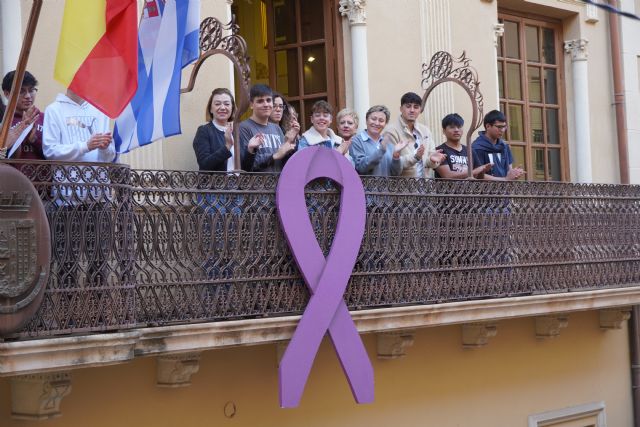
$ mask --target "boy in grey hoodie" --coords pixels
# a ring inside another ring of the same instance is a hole
[[[297,134],[297,129],[290,129],[285,136],[280,127],[276,124],[269,121],[273,108],[272,90],[267,86],[258,83],[250,89],[250,106],[252,110],[252,114],[250,118],[239,124],[239,131],[242,169],[249,172],[278,172],[282,170],[286,161],[295,151],[295,138]]]

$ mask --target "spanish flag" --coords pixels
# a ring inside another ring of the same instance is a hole
[[[137,87],[138,46],[137,27],[137,7],[136,0],[66,0],[61,34],[58,47],[54,76],[57,80],[110,117],[115,118],[121,113],[135,94]]]

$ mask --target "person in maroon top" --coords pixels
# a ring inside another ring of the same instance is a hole
[[[30,160],[44,160],[42,144],[42,137],[44,114],[37,109],[35,102],[38,82],[32,74],[26,71],[21,86],[14,116],[11,123],[12,128],[22,129],[32,122],[33,128],[12,156],[11,159]],[[12,84],[14,79],[15,71],[11,71],[5,75],[2,81],[2,87],[5,97],[9,97]],[[10,150],[13,141],[10,140],[7,148]]]

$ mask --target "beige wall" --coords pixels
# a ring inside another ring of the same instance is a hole
[[[395,425],[452,427],[463,426],[511,427],[526,426],[528,415],[602,400],[606,403],[607,425],[613,427],[631,426],[631,408],[627,333],[625,329],[605,332],[598,329],[598,312],[572,314],[567,329],[556,339],[541,341],[534,337],[534,320],[530,318],[499,322],[497,335],[484,349],[466,350],[461,347],[459,326],[441,327],[421,330],[416,333],[414,346],[408,349],[406,358],[384,361],[373,359],[376,385],[376,403],[360,406],[355,404],[332,348],[326,339],[314,366],[300,408],[279,410],[277,398],[277,373],[274,344],[207,352],[202,355],[200,371],[193,376],[191,388],[163,389],[155,387],[155,360],[141,359],[125,365],[73,371],[73,391],[62,403],[63,417],[41,423],[12,420],[9,416],[9,380],[0,378],[0,419],[3,427],[46,426],[50,427],[173,426],[189,427],[212,426],[329,426],[370,427]],[[237,415],[232,419],[225,419],[222,408],[229,401],[236,403]],[[370,355],[375,356],[375,336],[365,335],[365,343]]]
[[[587,38],[589,42],[589,64],[593,173],[595,182],[618,182],[616,138],[612,102],[612,85],[608,60],[599,60],[609,57],[607,16],[600,12],[600,21],[594,24],[585,22],[585,5],[578,1],[540,0],[506,0],[489,2],[476,0],[440,0],[429,3],[425,0],[395,0],[391,9],[388,0],[369,0],[366,5],[369,61],[370,99],[372,104],[385,104],[391,109],[393,118],[398,116],[399,96],[410,89],[421,94],[421,65],[438,46],[433,44],[433,35],[428,32],[433,24],[424,13],[433,4],[445,5],[449,11],[449,20],[444,27],[450,28],[450,47],[451,52],[456,55],[465,50],[478,72],[485,101],[485,111],[495,107],[497,103],[493,34],[493,26],[497,21],[497,8],[505,8],[549,16],[562,21],[564,39]],[[122,161],[130,161],[134,166],[155,167],[174,169],[193,169],[197,167],[191,144],[197,126],[203,122],[203,110],[211,89],[218,86],[230,86],[229,69],[226,59],[216,58],[208,61],[201,72],[195,91],[182,97],[182,121],[183,135],[170,138],[160,146],[150,147]],[[64,0],[46,0],[28,67],[41,81],[38,103],[41,107],[47,106],[63,88],[52,78]],[[571,63],[569,56],[565,55],[565,90],[571,170],[575,177],[575,144],[573,122]],[[437,88],[450,99],[443,108],[455,110],[470,119],[470,110],[466,95],[460,88]],[[227,15],[227,2],[222,0],[202,1],[202,17],[212,15],[225,19]],[[347,104],[352,103],[349,27],[345,25],[344,41],[346,61],[345,75]],[[439,113],[426,119],[436,136],[440,135],[438,119]],[[638,144],[633,133],[630,142],[632,165],[637,169],[634,159]],[[21,0],[25,24],[31,1]],[[428,105],[428,109],[439,110],[437,106]]]

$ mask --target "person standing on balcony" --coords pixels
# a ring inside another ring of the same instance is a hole
[[[406,177],[432,177],[432,170],[436,169],[445,159],[444,154],[435,148],[435,143],[428,128],[417,121],[421,111],[422,103],[421,97],[413,92],[407,92],[401,97],[400,116],[396,121],[391,123],[385,128],[383,135],[386,142],[396,145],[402,143],[404,147],[400,153],[401,165],[400,175]]]
[[[279,126],[269,120],[273,111],[273,92],[267,85],[257,84],[250,89],[250,106],[252,113],[250,118],[240,123],[239,128],[240,143],[242,151],[241,155],[242,169],[246,171],[263,172],[277,172],[281,171],[288,158],[295,152],[295,138],[298,132],[292,129],[285,136]]]
[[[453,113],[444,117],[442,121],[442,128],[446,139],[445,143],[436,148],[442,151],[446,156],[445,163],[438,166],[435,170],[435,178],[464,179],[468,177],[468,166],[467,147],[461,143],[463,132],[464,120],[460,115]],[[492,163],[483,164],[474,153],[473,164],[478,166],[474,167],[472,175],[476,178],[483,178],[484,174],[492,168]]]
[[[485,173],[484,178],[490,180],[516,180],[523,176],[526,172],[520,167],[513,167],[513,158],[511,150],[509,146],[502,138],[507,127],[506,118],[502,112],[497,110],[493,110],[486,114],[484,118],[484,125],[485,131],[479,132],[478,136],[472,145],[474,156],[477,156],[481,164],[491,163],[493,166],[489,172]]]
[[[272,112],[270,116],[270,121],[281,127],[282,127],[282,122],[284,110],[287,103],[283,96],[277,92],[273,92],[273,108]]]
[[[84,274],[87,285],[98,286],[106,284],[109,273],[108,262],[113,247],[114,223],[112,219],[112,209],[117,189],[110,185],[110,168],[95,165],[80,165],[76,167],[59,167],[53,174],[56,183],[52,186],[52,196],[58,208],[51,218],[52,233],[57,236],[53,249],[55,263],[52,272],[60,282],[70,286],[80,284]],[[109,118],[68,88],[66,94],[58,94],[56,100],[46,108],[43,130],[43,153],[48,160],[72,162],[110,163],[116,159],[116,152],[110,129]],[[79,238],[70,239],[69,228],[75,226],[80,230]],[[80,262],[87,259],[87,269],[83,270]]]
[[[234,169],[233,160],[233,117],[236,110],[234,98],[228,88],[216,88],[212,92],[207,104],[205,115],[208,123],[199,127],[193,141],[193,147],[200,171],[225,171]]]
[[[284,135],[287,135],[290,131],[295,133],[294,143],[297,145],[299,141],[300,137],[299,133],[300,131],[300,125],[298,119],[298,114],[294,107],[290,103],[285,102],[283,110],[283,114],[282,118],[280,122],[280,127]]]
[[[82,162],[114,162],[116,155],[116,151],[109,125],[109,118],[68,88],[66,94],[58,94],[56,100],[45,109],[45,118],[43,124],[43,153],[47,160]]]
[[[347,144],[351,143],[352,139],[357,133],[359,123],[359,119],[357,113],[353,110],[349,108],[343,108],[336,116],[338,135],[343,139],[343,143]]]
[[[330,127],[332,123],[332,116],[333,110],[330,104],[322,100],[314,103],[311,109],[311,121],[312,127],[302,134],[298,147],[299,150],[314,146],[323,146],[327,148],[334,148],[344,155],[348,154],[348,145],[344,144],[342,138],[335,134]]]
[[[400,153],[404,147],[409,143],[405,140],[395,145],[388,142],[382,136],[382,132],[388,122],[390,117],[390,113],[387,107],[381,105],[377,105],[370,108],[366,114],[366,129],[362,131],[352,139],[350,150],[350,154],[354,162],[357,172],[361,175],[390,176],[399,175],[401,170],[401,162]]]
[[[43,147],[43,124],[44,116],[35,105],[38,82],[34,76],[29,72],[25,71],[14,115],[11,122],[12,130],[9,140],[9,144],[6,144],[5,148],[9,149],[16,141],[24,129],[33,124],[33,128],[22,142],[11,157],[12,159],[29,160],[44,160]],[[2,89],[5,97],[9,97],[15,74],[14,70],[5,75],[2,81]]]

